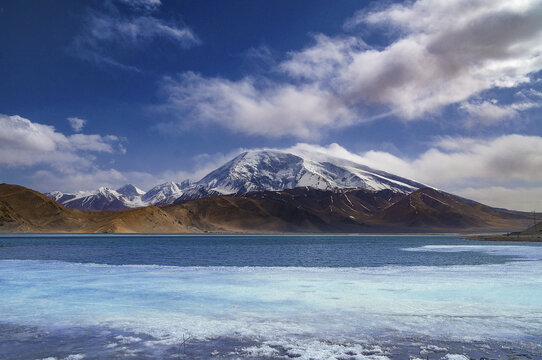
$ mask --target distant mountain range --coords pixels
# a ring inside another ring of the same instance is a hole
[[[192,183],[187,180],[180,183],[170,182],[158,185],[145,192],[130,184],[124,186],[116,190],[101,188],[92,192],[65,193],[58,191],[45,194],[68,208],[87,210],[117,210],[156,205],[167,205],[175,202],[192,200],[213,195],[234,195],[238,196],[257,191],[279,191],[301,187],[323,190],[352,189],[379,190],[389,190],[402,194],[407,194],[426,185],[399,176],[376,170],[352,161],[319,153],[307,154],[296,154],[275,150],[248,151],[241,154],[196,182]]]
[[[197,181],[170,182],[158,185],[146,192],[130,184],[115,190],[104,188],[91,192],[61,193],[57,191],[45,195],[17,185],[0,184],[0,232],[69,232],[128,233],[132,232],[155,233],[301,233],[358,233],[514,231],[524,229],[531,220],[531,214],[493,208],[437,190],[415,181],[373,169],[351,161],[318,153],[310,154],[296,154],[280,151],[261,150],[243,153]]]
[[[52,199],[35,191],[16,185],[0,184],[0,232],[66,232],[91,233],[316,233],[476,232],[523,230],[532,220],[531,214],[493,208],[430,188],[422,188],[407,194],[387,189],[377,191],[362,189],[345,189],[325,190],[303,187],[278,191],[266,191],[248,192],[242,196],[216,195],[159,207],[153,206],[117,211],[85,211],[66,208]]]

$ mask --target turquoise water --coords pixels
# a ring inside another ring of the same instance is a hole
[[[470,358],[542,358],[542,245],[522,243],[481,243],[454,236],[76,236],[61,235],[26,236],[0,236],[0,359],[174,358],[267,359],[407,359],[411,358],[460,360]]]

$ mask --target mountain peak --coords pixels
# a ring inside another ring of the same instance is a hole
[[[230,161],[206,176],[195,184],[208,188],[209,192],[223,194],[245,193],[252,191],[275,191],[303,186],[325,190],[343,188],[361,188],[371,190],[377,190],[390,189],[397,192],[408,193],[426,185],[414,181],[367,167],[349,160],[321,154],[297,154],[280,150],[265,149],[243,152]]]
[[[165,183],[157,185],[144,194],[141,198],[142,201],[149,204],[160,205],[169,204],[179,197],[183,194],[180,184],[170,181]]]
[[[213,195],[242,194],[258,191],[279,191],[301,187],[323,190],[350,189],[356,188],[373,191],[388,190],[406,195],[426,185],[414,181],[368,167],[345,158],[336,157],[319,152],[302,151],[290,152],[282,150],[264,149],[243,152],[194,183],[186,180],[181,183],[170,181],[157,185],[145,193],[130,183],[116,190],[101,187],[98,191],[88,194],[72,194],[52,193],[48,195],[66,206],[93,210],[110,208],[130,208],[151,205],[163,205],[172,204],[177,200],[184,201]]]
[[[130,197],[140,196],[146,193],[132,184],[127,184],[116,190],[119,193],[125,196]]]
[[[219,193],[228,194],[261,190],[280,190],[286,188],[295,187],[296,178],[296,174],[301,170],[303,159],[295,155],[283,152],[267,150],[254,151],[244,152],[198,181],[197,184],[211,188]]]

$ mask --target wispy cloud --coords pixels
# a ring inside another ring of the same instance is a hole
[[[103,65],[110,66],[129,71],[141,71],[136,65],[125,63],[123,53],[133,51],[142,51],[152,43],[157,41],[168,42],[174,46],[184,49],[200,44],[200,40],[194,32],[184,24],[155,17],[152,13],[161,6],[161,1],[141,0],[119,0],[119,2],[128,6],[131,11],[119,11],[112,2],[109,11],[88,10],[81,32],[74,38],[72,49],[76,55],[84,59]]]
[[[162,4],[160,0],[118,0],[119,2],[124,4],[135,10],[140,11],[154,11],[158,9]]]
[[[69,117],[68,120],[70,124],[70,125],[75,132],[81,132],[87,121],[84,119],[83,119],[76,117]]]
[[[541,0],[511,1],[419,0],[417,1],[391,5],[369,12],[358,13],[348,21],[350,30],[362,25],[365,29],[390,32],[394,37],[389,44],[382,47],[371,47],[351,31],[341,36],[315,35],[314,44],[302,50],[290,52],[285,60],[276,65],[276,70],[285,76],[280,80],[258,77],[247,77],[234,81],[219,77],[209,78],[189,73],[163,80],[168,104],[183,122],[187,120],[219,124],[236,132],[274,137],[285,136],[308,138],[324,130],[373,120],[380,114],[392,115],[404,120],[422,119],[429,114],[437,114],[448,105],[462,106],[471,118],[493,124],[499,119],[510,117],[524,110],[520,107],[497,105],[482,97],[490,89],[514,88],[533,83],[533,74],[542,69],[542,6]]]

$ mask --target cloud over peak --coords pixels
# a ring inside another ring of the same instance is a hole
[[[321,129],[334,124],[345,124],[351,122],[354,115],[340,100],[325,90],[311,84],[298,86],[291,84],[281,84],[248,77],[238,81],[231,81],[221,78],[207,78],[195,73],[185,73],[175,78],[165,77],[162,83],[162,90],[167,96],[166,108],[194,122],[202,122],[208,124],[219,123],[236,132],[274,137],[291,136],[306,138],[317,136]]]
[[[542,2],[538,0],[514,1],[419,0],[415,2],[385,6],[370,12],[358,13],[348,22],[350,33],[335,36],[315,35],[313,44],[301,50],[288,53],[285,59],[276,65],[274,70],[282,75],[274,79],[246,77],[236,81],[220,77],[208,78],[192,74],[166,79],[164,87],[169,105],[182,120],[213,122],[237,132],[267,136],[293,136],[305,139],[326,129],[370,121],[381,116],[391,115],[404,120],[419,120],[430,114],[437,114],[450,105],[463,108],[474,120],[478,119],[492,125],[496,119],[511,118],[527,108],[517,105],[499,106],[484,98],[486,91],[523,86],[533,83],[534,74],[542,68]],[[371,46],[365,43],[360,35],[351,35],[357,26],[363,26],[365,31],[384,31],[392,36],[390,43],[383,46]],[[478,105],[471,101],[478,98]]]

